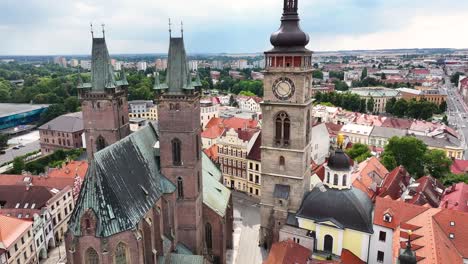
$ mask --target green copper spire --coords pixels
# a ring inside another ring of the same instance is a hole
[[[92,89],[97,91],[101,90],[105,90],[105,88],[116,88],[117,85],[115,79],[106,43],[104,36],[103,38],[93,38],[92,53],[92,60],[91,79]]]
[[[188,77],[189,75],[188,66],[186,58],[186,53],[183,38],[173,38],[171,37],[170,41],[167,72],[166,81],[170,93],[177,93],[181,92],[186,89],[191,89],[187,85],[189,81]]]

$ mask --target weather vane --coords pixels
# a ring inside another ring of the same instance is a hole
[[[105,24],[101,24],[102,28],[103,38],[105,38]]]
[[[183,28],[183,21],[181,21],[181,37],[183,38],[184,29]]]
[[[93,32],[94,34],[93,29],[93,25],[91,21],[90,26],[91,32],[93,39],[94,37],[94,35]]]

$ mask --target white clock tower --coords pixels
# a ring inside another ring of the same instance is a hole
[[[284,0],[284,7],[280,30],[271,35],[270,41],[274,47],[269,51],[265,52],[266,62],[264,85],[264,101],[261,105],[263,117],[262,146],[262,186],[260,242],[270,247],[272,243],[277,242],[279,237],[279,230],[285,223],[289,213],[295,213],[300,206],[304,193],[309,189],[310,175],[310,156],[312,89],[312,52],[306,48],[310,37],[300,29],[298,11],[298,0]]]

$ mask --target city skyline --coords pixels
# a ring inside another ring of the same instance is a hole
[[[27,0],[25,4],[20,6],[14,1],[7,0],[0,3],[0,35],[7,36],[0,44],[0,55],[34,55],[87,54],[91,47],[89,22],[94,22],[95,37],[101,35],[101,22],[106,24],[106,34],[112,54],[166,53],[168,45],[168,17],[172,18],[174,36],[180,35],[180,21],[184,21],[184,36],[187,40],[187,49],[189,53],[256,53],[269,49],[268,35],[279,28],[279,14],[282,8],[282,1],[261,0],[257,1],[237,0],[234,5],[212,0],[204,0],[194,3],[178,0],[168,6],[165,2],[144,0],[136,2],[120,0],[110,2],[106,0],[64,2],[52,0],[41,1]],[[429,1],[416,0],[409,3],[403,1],[337,0],[323,2],[312,0],[299,1],[302,29],[310,34],[311,40],[307,48],[316,51],[389,49],[412,48],[468,48],[468,36],[463,35],[463,18],[468,15],[468,4],[453,0],[441,2],[433,0]]]

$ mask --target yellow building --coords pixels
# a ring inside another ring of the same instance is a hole
[[[453,136],[446,134],[442,136],[435,136],[433,137],[416,135],[415,137],[423,141],[427,145],[428,149],[436,149],[444,151],[449,158],[458,159],[463,159],[464,149],[460,140]]]
[[[154,121],[158,119],[157,110],[157,106],[151,106],[153,107],[148,107],[145,112],[137,112],[133,113],[129,112],[129,118],[143,118],[147,120],[151,120]]]
[[[292,238],[300,244],[309,248],[313,251],[314,258],[323,259],[331,256],[336,260],[340,257],[345,248],[363,261],[367,262],[370,239],[373,232],[373,203],[366,194],[357,188],[352,188],[351,174],[352,170],[350,159],[340,148],[331,155],[325,168],[325,177],[322,184],[317,184],[305,197],[300,208],[295,215],[288,217],[289,230],[284,229],[282,239]],[[291,232],[291,225],[296,226],[298,230],[307,230],[306,236]],[[294,234],[295,237],[290,237],[285,233]],[[277,196],[288,197],[284,194]]]
[[[247,155],[259,133],[257,129],[252,129],[236,130],[231,128],[218,140],[218,159],[223,176],[223,181],[226,187],[244,192],[248,192],[247,163]]]
[[[12,217],[0,215],[0,231],[3,230],[3,236],[0,236],[0,263],[26,264],[31,263],[38,263],[34,241],[34,236],[32,228],[32,222],[19,219]],[[3,249],[6,254],[3,256]]]

